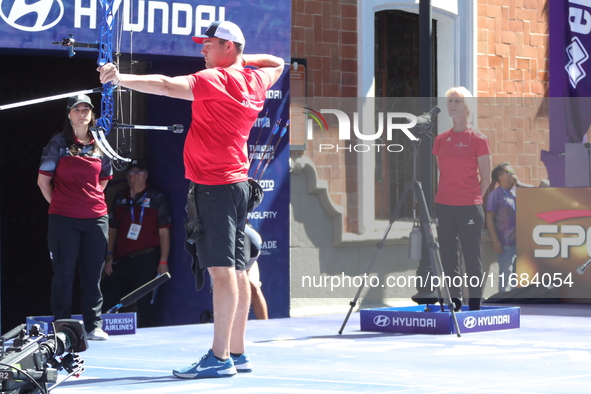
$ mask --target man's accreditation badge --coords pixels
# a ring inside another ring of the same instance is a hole
[[[137,240],[139,236],[140,231],[142,226],[140,224],[136,224],[132,223],[128,232],[127,237],[129,239],[133,240]]]

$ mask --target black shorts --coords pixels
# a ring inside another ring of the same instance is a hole
[[[223,185],[211,185],[195,184],[194,190],[201,231],[195,243],[200,268],[217,267],[234,267],[238,270],[244,270],[246,263],[244,244],[244,232],[247,214],[247,205],[249,194],[249,187],[246,181],[233,184]]]

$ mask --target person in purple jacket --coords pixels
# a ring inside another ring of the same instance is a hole
[[[515,273],[516,245],[516,187],[534,187],[531,185],[520,182],[515,172],[510,163],[504,162],[497,165],[493,170],[491,176],[492,182],[489,188],[490,192],[486,200],[486,224],[493,242],[494,249],[497,255],[499,269],[498,292],[505,292],[510,290],[509,281],[511,274]],[[497,182],[499,186],[495,188]]]

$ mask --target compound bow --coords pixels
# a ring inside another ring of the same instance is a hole
[[[113,150],[105,137],[110,131],[113,123],[114,105],[113,91],[114,87],[111,82],[103,84],[101,96],[101,113],[99,119],[96,120],[96,126],[91,128],[90,130],[96,142],[106,155],[114,160],[118,160],[130,163],[131,159],[122,157]],[[100,38],[98,48],[98,58],[97,63],[100,68],[108,63],[113,63],[112,42],[114,21],[113,8],[113,0],[99,0],[103,9],[103,17],[101,21],[100,32]]]
[[[115,87],[111,82],[103,84],[101,103],[101,116],[96,122],[96,126],[90,129],[95,140],[104,152],[115,161],[130,162],[131,159],[120,156],[110,145],[106,138],[112,127],[129,128],[135,129],[142,128],[157,130],[163,128],[156,126],[143,126],[118,124],[113,122],[114,108],[114,104],[113,91]],[[99,0],[103,9],[103,16],[100,28],[100,40],[98,44],[98,58],[97,63],[100,68],[109,63],[113,63],[113,50],[112,46],[113,36],[113,29],[115,21],[113,13],[113,8],[114,0]],[[176,133],[183,133],[183,126],[178,124],[164,129],[171,130]]]

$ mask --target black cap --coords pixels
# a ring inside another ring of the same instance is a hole
[[[92,109],[94,109],[94,105],[92,103],[90,98],[86,95],[76,95],[78,96],[73,96],[68,99],[68,103],[67,108],[69,110],[73,108],[77,105],[81,103],[85,103],[89,105]]]
[[[136,168],[143,171],[147,169],[147,164],[144,160],[140,159],[132,159],[132,160],[128,166],[128,171],[132,169],[132,168]]]

